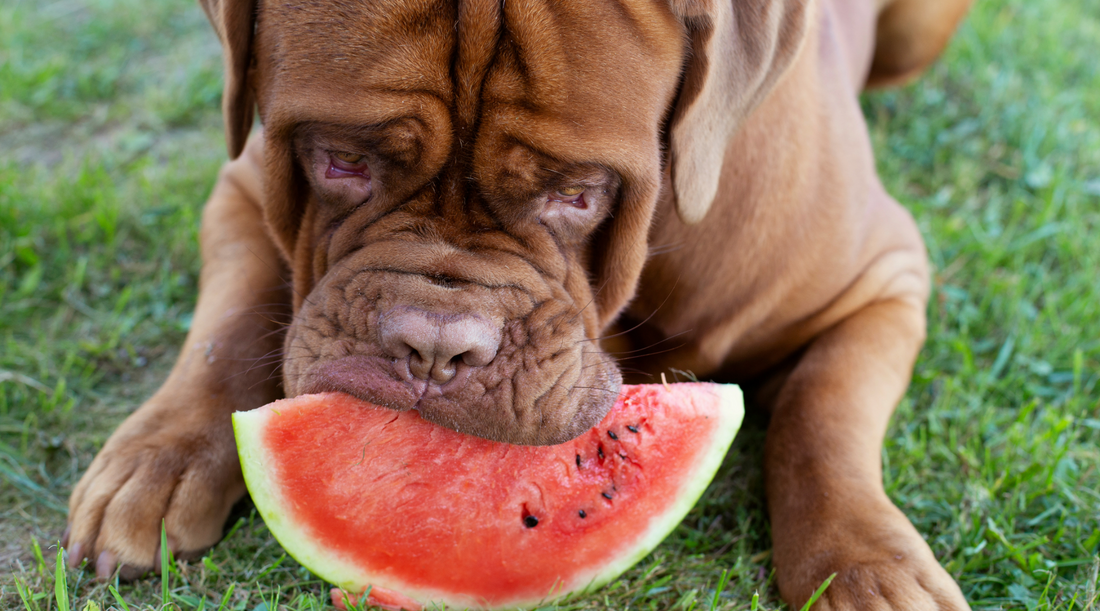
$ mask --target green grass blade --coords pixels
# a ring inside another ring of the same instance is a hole
[[[56,562],[55,579],[55,597],[59,611],[70,611],[68,591],[67,588],[66,567],[64,557],[64,550],[59,544]]]
[[[801,611],[809,611],[814,603],[821,597],[836,576],[836,573],[833,573],[825,580],[823,582],[804,605],[801,609]]]
[[[46,565],[41,548],[36,538],[32,537],[32,548],[35,559],[37,569],[40,575],[44,578],[46,577]]]
[[[368,586],[360,596],[356,597],[347,591],[343,589],[345,605],[348,607],[349,611],[363,611],[367,608],[372,586]]]
[[[67,507],[56,499],[53,494],[30,479],[22,468],[10,457],[0,454],[0,475],[15,487],[21,490],[36,501],[60,512],[67,512]]]
[[[119,605],[123,611],[130,611],[128,604],[125,601],[114,585],[109,585],[108,590],[112,595]]]
[[[29,587],[24,585],[22,581],[16,576],[15,581],[17,591],[22,601],[26,611],[39,611],[39,608],[33,597],[30,593]]]
[[[723,569],[712,600],[711,609],[717,608],[717,606],[720,601],[720,597],[722,593],[727,585],[732,573],[729,569]]]
[[[223,538],[223,542],[224,541],[231,539],[236,532],[243,526],[248,522],[244,517],[238,519],[226,534]]]
[[[166,607],[170,601],[169,590],[170,552],[168,548],[165,523],[162,518],[162,523],[160,547],[161,573],[162,605]]]
[[[219,606],[217,611],[224,611],[234,590],[236,584],[231,583],[229,587],[224,595],[222,600]]]
[[[270,565],[261,572],[255,579],[257,581],[261,579],[266,576],[278,567],[286,560],[287,556],[284,552],[277,561]]]

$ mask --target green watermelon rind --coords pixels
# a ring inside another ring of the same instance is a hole
[[[234,413],[232,417],[238,452],[246,484],[255,505],[273,536],[295,560],[332,584],[349,592],[355,592],[367,581],[375,587],[392,590],[419,601],[427,607],[443,604],[448,608],[460,607],[464,604],[478,607],[478,601],[453,593],[412,587],[402,582],[392,582],[383,576],[369,575],[351,561],[340,558],[338,553],[317,546],[309,533],[298,524],[270,509],[288,505],[288,500],[281,497],[268,466],[274,462],[266,459],[262,437],[267,419],[279,416],[281,400],[263,408]],[[654,516],[645,534],[616,560],[608,564],[583,587],[571,589],[575,595],[591,592],[609,583],[653,551],[679,524],[706,490],[716,474],[743,420],[744,408],[742,391],[737,385],[712,385],[718,395],[718,416],[709,449],[698,456],[693,478],[685,482],[676,502],[669,506],[662,515]],[[568,593],[554,591],[542,600],[520,601],[498,609],[545,603]],[[287,404],[286,409],[296,409]]]
[[[280,400],[266,407],[244,412],[236,412],[232,415],[235,437],[245,482],[254,503],[269,530],[286,552],[299,563],[330,583],[347,591],[354,592],[363,581],[362,571],[352,563],[338,558],[336,553],[316,545],[312,536],[297,523],[270,509],[286,506],[289,502],[280,495],[267,466],[275,463],[267,459],[262,437],[268,419],[279,416]],[[406,590],[407,594],[419,600],[424,600],[418,593]],[[385,583],[375,580],[376,587],[387,587]]]

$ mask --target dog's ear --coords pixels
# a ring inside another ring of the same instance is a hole
[[[702,220],[716,196],[726,146],[743,121],[767,95],[800,51],[810,17],[812,0],[670,0],[673,10],[685,25],[690,39],[691,51],[678,100],[672,115],[670,130],[671,171],[678,213],[682,221],[689,224]]]
[[[256,0],[199,0],[220,39],[223,48],[225,81],[223,95],[223,116],[227,145],[230,158],[235,159],[241,154],[253,124],[255,100],[254,93],[248,82],[248,76],[255,21]]]

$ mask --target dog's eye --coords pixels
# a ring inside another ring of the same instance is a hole
[[[329,166],[325,173],[326,178],[346,178],[351,177],[370,178],[370,173],[365,155],[343,151],[333,151],[329,153]]]
[[[334,158],[345,163],[354,165],[360,163],[365,159],[364,155],[343,151],[332,152]]]
[[[568,203],[580,207],[585,205],[583,196],[586,190],[585,186],[576,185],[562,188],[550,195],[549,199],[553,202]]]

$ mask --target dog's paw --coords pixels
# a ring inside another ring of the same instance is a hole
[[[221,539],[223,525],[234,503],[245,493],[228,410],[199,409],[192,405],[170,405],[155,397],[129,417],[110,438],[72,492],[69,505],[69,523],[63,543],[68,552],[68,563],[75,568],[86,558],[100,578],[109,578],[119,567],[122,578],[131,579],[159,566],[162,519],[171,551],[180,559],[197,556]]]
[[[927,544],[900,510],[887,501],[860,509],[847,511],[845,516],[827,520],[817,520],[812,529],[801,530],[801,542],[791,537],[776,542],[776,569],[781,595],[796,608],[800,608],[830,575],[835,574],[834,579],[812,608],[817,611],[966,611],[970,609],[957,584],[939,564]]]
[[[811,607],[815,611],[966,611],[970,609],[958,587],[948,574],[936,562],[914,561],[899,553],[893,561],[884,563],[850,564],[828,567],[823,572],[827,575],[835,573],[835,577],[819,600]]]

